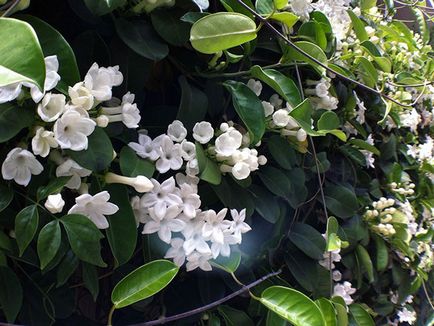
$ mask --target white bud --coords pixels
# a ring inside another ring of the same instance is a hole
[[[56,214],[54,213],[59,213],[62,211],[65,204],[65,202],[62,197],[60,193],[59,194],[49,195],[44,205],[45,208],[51,213]]]

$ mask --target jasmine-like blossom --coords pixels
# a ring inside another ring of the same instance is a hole
[[[289,122],[290,121],[290,117],[287,111],[283,109],[279,109],[273,113],[272,118],[275,125],[279,127],[285,127]]]
[[[180,267],[184,264],[186,257],[185,252],[183,248],[184,240],[180,238],[172,238],[170,242],[171,247],[168,249],[164,257],[165,258],[172,258],[175,264]]]
[[[183,164],[183,160],[181,154],[181,145],[177,143],[175,145],[168,135],[164,135],[164,137],[162,138],[158,153],[159,153],[159,158],[156,162],[156,169],[161,173],[165,173],[170,170],[179,170]]]
[[[35,157],[32,153],[25,149],[24,149],[18,147],[11,150],[7,155],[4,161],[3,161],[1,170],[3,179],[6,180],[14,180],[18,184],[26,187],[29,183],[32,175],[39,175],[43,171],[43,167],[39,161]]]
[[[79,151],[87,149],[88,145],[88,141],[87,137],[94,131],[96,124],[93,120],[87,117],[83,117],[77,110],[69,109],[56,121],[53,128],[56,139],[62,149],[70,149],[75,151]]]
[[[365,113],[367,109],[366,108],[363,101],[360,100],[357,95],[355,91],[353,91],[353,93],[355,97],[358,110],[356,110],[356,121],[361,124],[364,124],[365,122]]]
[[[202,144],[206,144],[207,143],[213,138],[214,134],[214,130],[212,126],[209,122],[203,121],[200,122],[195,124],[193,128],[193,138],[197,141]]]
[[[57,94],[47,93],[42,100],[42,102],[37,106],[37,112],[41,119],[46,122],[51,122],[56,121],[65,110],[65,103],[66,97],[62,94]]]
[[[213,256],[209,253],[203,254],[204,253],[194,252],[187,256],[187,262],[186,267],[187,271],[191,271],[197,268],[199,268],[203,270],[204,271],[211,271],[212,269],[211,265],[210,265],[209,261],[212,257]]]
[[[44,85],[44,90],[43,88],[42,93],[37,86],[33,84],[29,84],[25,83],[23,84],[30,87],[30,92],[31,96],[35,103],[39,103],[44,96],[45,92],[49,91],[56,87],[61,78],[58,72],[59,67],[59,63],[56,55],[52,55],[44,58],[46,70]]]
[[[131,199],[130,203],[135,217],[136,222],[136,226],[138,227],[140,223],[144,224],[150,221],[151,219],[149,215],[147,210],[142,209],[139,196],[133,196]]]
[[[75,106],[79,107],[87,111],[93,108],[94,104],[94,97],[92,94],[89,89],[84,86],[84,82],[78,82],[80,83],[76,83],[73,87],[69,87],[68,90],[68,94],[70,98],[71,103]]]
[[[123,81],[123,75],[119,70],[119,66],[109,67],[99,67],[97,63],[94,63],[89,70],[86,75],[84,81],[84,85],[92,94],[96,100],[101,101],[106,101],[112,99],[112,86],[119,86]]]
[[[352,288],[352,284],[350,282],[346,281],[342,283],[338,283],[334,285],[334,289],[333,296],[338,296],[342,297],[347,305],[349,305],[353,302],[353,298],[350,296],[352,295],[356,292],[356,288]]]
[[[114,204],[109,202],[110,195],[107,191],[103,191],[94,195],[86,194],[81,195],[75,199],[76,204],[68,211],[68,214],[80,214],[86,216],[100,229],[105,229],[109,227],[109,224],[106,218],[106,215],[113,215],[119,210],[118,206]]]
[[[195,158],[196,156],[196,148],[194,143],[187,141],[184,139],[181,143],[181,155],[184,160],[189,161]]]
[[[154,186],[152,182],[146,177],[141,175],[134,177],[127,177],[115,174],[116,173],[109,172],[105,175],[105,179],[106,183],[115,183],[124,184],[133,187],[137,192],[142,193],[148,192],[153,189]]]
[[[167,135],[169,136],[171,140],[175,142],[180,143],[184,140],[187,134],[187,131],[182,122],[178,120],[174,120],[168,127],[167,131]]]
[[[55,173],[57,177],[67,176],[71,177],[65,186],[70,189],[79,189],[81,184],[81,178],[86,177],[92,174],[92,171],[82,167],[72,159],[67,159],[59,165],[56,169]]]
[[[218,137],[215,141],[215,150],[217,154],[224,156],[229,156],[233,154],[241,145],[242,141],[242,135],[239,131],[234,128],[231,128],[225,132]]]
[[[211,250],[202,233],[203,227],[205,222],[201,220],[196,220],[186,224],[186,226],[182,232],[185,238],[185,243],[184,241],[183,247],[186,253],[186,255],[190,255],[192,252],[197,251],[202,254],[211,254]]]
[[[179,185],[180,186],[180,190],[179,194],[181,198],[182,202],[180,206],[184,215],[188,217],[188,218],[192,218],[196,217],[196,210],[200,209],[201,202],[200,197],[197,193],[197,186],[188,183],[184,183]]]
[[[249,79],[247,83],[247,87],[248,87],[254,92],[256,96],[259,96],[261,94],[262,90],[263,87],[261,82],[253,79]]]
[[[165,215],[161,218],[154,213],[154,209],[150,208],[148,211],[152,221],[146,223],[142,232],[144,234],[149,234],[157,232],[158,235],[161,240],[169,244],[173,233],[171,232],[179,232],[183,230],[186,222],[176,217],[178,217],[180,213],[180,209],[177,205],[172,205],[167,208]]]
[[[251,230],[251,227],[245,222],[246,214],[246,209],[242,209],[242,210],[238,212],[237,210],[231,208],[230,213],[232,217],[233,221],[233,222],[230,228],[234,235],[238,240],[238,243],[241,243],[242,234],[243,234]]]
[[[142,133],[140,133],[138,139],[138,143],[132,142],[131,142],[127,145],[134,150],[138,156],[143,157],[141,158],[149,159],[153,161],[156,161],[159,157],[160,155],[158,150],[159,146],[147,135]]]
[[[218,213],[211,209],[206,211],[201,212],[201,218],[204,222],[202,230],[202,234],[205,238],[217,243],[224,244],[224,239],[223,230],[230,228],[231,224],[228,220],[224,220],[227,213],[227,208],[224,208]]]
[[[22,89],[22,83],[18,82],[17,83],[13,83],[8,85],[2,86],[0,86],[0,104],[1,104],[12,101],[17,98],[20,94]]]
[[[108,117],[109,122],[121,122],[128,128],[138,128],[138,125],[141,119],[140,112],[137,106],[137,104],[133,103],[135,95],[129,92],[123,96],[122,100],[121,105],[114,107],[105,107],[101,108],[101,112]]]
[[[53,194],[48,196],[44,204],[44,206],[49,212],[53,213],[53,214],[62,212],[65,202],[62,197],[60,193],[58,194]]]
[[[404,323],[406,322],[411,325],[417,320],[416,312],[410,310],[406,308],[408,307],[403,307],[402,310],[398,311],[398,314],[399,322]]]
[[[35,155],[39,155],[42,157],[46,157],[49,153],[51,148],[55,148],[59,146],[52,131],[45,130],[43,127],[37,127],[35,136],[32,139],[32,150]]]

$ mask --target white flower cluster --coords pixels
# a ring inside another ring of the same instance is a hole
[[[395,200],[391,198],[387,199],[385,197],[381,197],[378,201],[372,203],[373,208],[372,210],[367,207],[365,212],[364,217],[370,224],[372,230],[386,237],[394,235],[396,231],[394,227],[391,223],[394,219],[393,214],[397,213],[398,210],[394,207],[395,203]]]
[[[187,259],[186,269],[190,271],[199,268],[205,271],[211,270],[210,260],[216,258],[220,255],[226,257],[230,256],[231,246],[242,242],[242,234],[252,229],[245,221],[245,208],[239,212],[233,209],[229,211],[233,220],[224,219],[229,209],[225,208],[218,212],[211,209],[203,211],[200,209],[201,201],[197,191],[198,178],[178,173],[175,178],[171,177],[160,184],[156,179],[150,179],[154,186],[152,190],[141,197],[133,197],[131,202],[137,221],[144,224],[143,234],[157,233],[159,238],[164,242],[171,245],[164,258],[172,258],[177,265],[181,267]]]
[[[426,162],[427,164],[434,165],[434,139],[427,135],[424,143],[420,143],[416,145],[407,145],[407,154],[412,157],[416,159],[419,163],[423,163]]]
[[[323,78],[319,81],[313,80],[306,80],[306,84],[309,86],[314,86],[314,88],[309,88],[305,89],[305,94],[310,96],[310,99],[313,105],[316,109],[335,110],[337,109],[338,99],[331,94],[329,90],[331,86],[330,82],[327,79]]]
[[[353,288],[351,283],[347,281],[342,282],[344,283],[338,283],[334,285],[333,294],[333,296],[338,296],[342,297],[347,305],[349,305],[353,303],[353,299],[351,295],[355,294],[356,290],[357,289]]]
[[[375,168],[374,161],[375,163],[375,159],[372,152],[367,150],[360,150],[360,151],[365,157],[366,163],[366,167],[369,168]],[[372,134],[369,134],[369,135],[366,140],[366,143],[370,145],[374,145],[374,140]]]
[[[292,12],[298,16],[299,16],[301,21],[306,22],[310,19],[309,15],[311,11],[312,12],[314,8],[312,4],[312,0],[289,0],[289,7]]]
[[[400,182],[399,184],[395,182],[390,183],[389,185],[392,192],[399,194],[403,196],[410,196],[414,194],[415,193],[414,188],[415,188],[415,184],[409,181],[402,181],[404,182]]]
[[[411,325],[416,321],[417,317],[416,313],[413,309],[409,310],[408,307],[411,307],[410,304],[413,303],[413,296],[411,295],[407,296],[402,302],[398,302],[399,296],[399,294],[395,292],[391,291],[390,292],[390,300],[393,304],[398,305],[398,304],[403,308],[400,310],[398,310],[397,315],[398,318],[391,321],[389,319],[389,325],[398,325],[401,323],[407,323]]]

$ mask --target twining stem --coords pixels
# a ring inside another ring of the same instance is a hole
[[[12,12],[15,7],[19,4],[20,0],[16,0],[10,3],[12,4],[8,7],[8,9],[0,16],[3,17],[8,17]]]
[[[110,326],[112,326],[112,321],[114,312],[116,308],[116,307],[117,306],[113,305],[110,310],[108,317],[107,325]]]
[[[213,308],[241,294],[247,291],[253,287],[261,283],[267,279],[277,275],[281,273],[280,269],[279,271],[270,273],[266,275],[254,282],[248,285],[244,286],[240,289],[234,292],[227,296],[216,301],[201,307],[182,313],[168,317],[163,317],[159,319],[142,323],[134,324],[129,326],[148,326],[164,324],[170,322],[184,318],[189,317]]]
[[[300,48],[290,40],[283,34],[272,25],[267,19],[263,17],[250,7],[241,0],[236,0],[238,3],[251,13],[264,25],[268,28],[276,35],[282,39],[282,40],[299,53],[328,71],[333,74],[364,89],[374,93],[396,104],[405,107],[412,107],[412,105],[402,103],[376,89],[370,87],[358,81],[348,77],[330,68],[325,64],[320,61],[311,55],[307,53]]]

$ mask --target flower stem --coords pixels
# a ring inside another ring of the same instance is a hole
[[[107,324],[108,326],[112,326],[112,320],[114,312],[116,308],[116,307],[117,306],[113,305],[110,310],[109,312]]]

